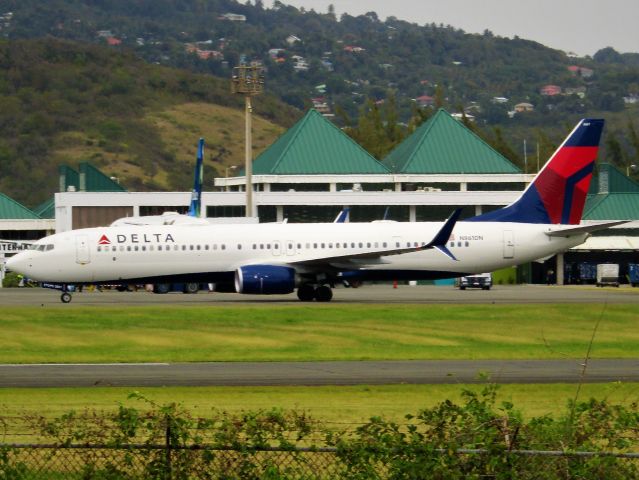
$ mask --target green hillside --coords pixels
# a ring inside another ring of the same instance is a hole
[[[122,184],[133,190],[160,189],[190,189],[197,140],[201,135],[207,139],[205,180],[210,181],[216,171],[222,176],[227,165],[238,165],[243,162],[243,100],[229,94],[229,82],[216,78],[146,63],[132,54],[110,51],[104,47],[50,39],[27,41],[0,41],[0,191],[27,205],[33,206],[49,197],[57,188],[57,168],[59,164],[77,165],[79,161],[89,161],[110,175],[117,176]],[[301,114],[270,96],[264,95],[255,101],[254,142],[257,152],[270,143]]]

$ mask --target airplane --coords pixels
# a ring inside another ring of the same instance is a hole
[[[311,224],[279,223],[211,225],[151,225],[90,228],[58,233],[39,240],[34,249],[19,253],[7,261],[7,267],[33,279],[65,285],[112,283],[210,282],[231,285],[240,294],[287,294],[296,291],[300,300],[326,302],[333,298],[332,287],[336,282],[376,280],[415,280],[459,277],[503,268],[547,257],[583,243],[590,233],[623,223],[619,221],[580,225],[581,218],[597,154],[604,121],[600,119],[585,119],[580,121],[517,200],[507,207],[458,222],[461,211],[457,210],[444,222],[390,222],[353,223],[341,222]],[[66,303],[72,299],[65,287],[60,299]]]
[[[175,224],[184,225],[209,225],[208,221],[200,217],[202,198],[203,170],[203,158],[204,138],[199,138],[194,177],[194,182],[189,209],[187,214],[182,214],[172,211],[164,213],[160,215],[154,215],[131,217],[123,217],[112,222],[110,227],[135,225],[139,226],[144,225],[171,225]]]

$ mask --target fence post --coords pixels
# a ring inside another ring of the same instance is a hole
[[[170,417],[168,414],[166,417],[166,429],[165,442],[166,450],[165,455],[166,467],[166,471],[165,478],[168,480],[172,480],[172,469],[171,446],[171,426]]]

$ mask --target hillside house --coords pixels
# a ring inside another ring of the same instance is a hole
[[[107,37],[106,39],[107,45],[112,46],[117,46],[122,44],[122,40],[118,38],[114,37]]]
[[[226,13],[217,18],[221,20],[225,20],[235,22],[246,22],[246,16],[244,15],[232,13]]]
[[[286,43],[290,46],[291,46],[301,41],[301,39],[294,35],[289,35],[286,39]]]
[[[540,94],[546,96],[554,96],[559,95],[562,93],[562,89],[560,86],[554,85],[544,85],[540,90]]]
[[[579,75],[583,78],[589,78],[593,76],[594,72],[592,69],[575,65],[568,66],[568,70],[575,75]]]
[[[534,106],[531,104],[526,102],[522,102],[515,105],[514,108],[515,113],[521,113],[530,112],[534,111]]]
[[[413,99],[418,105],[419,106],[423,108],[424,107],[432,106],[434,103],[434,97],[426,95],[423,95],[414,99]]]

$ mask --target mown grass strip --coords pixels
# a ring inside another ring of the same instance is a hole
[[[603,318],[596,335],[592,356],[596,358],[634,358],[639,351],[639,331],[636,327],[637,311],[633,305],[375,305],[311,305],[295,306],[138,306],[116,307],[92,306],[72,308],[34,307],[7,307],[0,312],[0,363],[112,362],[266,361],[444,359],[515,359],[581,358],[585,354],[595,323],[603,313]]]
[[[149,408],[149,404],[136,400],[128,400],[127,395],[136,390],[159,405],[178,402],[195,415],[202,416],[210,415],[213,409],[230,412],[269,410],[274,407],[289,410],[307,411],[316,419],[345,427],[364,422],[373,416],[380,416],[400,422],[405,415],[436,404],[445,400],[460,401],[462,389],[481,391],[482,385],[461,385],[402,385],[291,387],[193,387],[147,388],[98,387],[88,388],[0,389],[0,410],[3,417],[11,417],[28,412],[36,413],[51,417],[59,416],[72,410],[114,411],[122,404],[143,410]],[[510,401],[528,417],[539,416],[565,410],[566,402],[574,397],[577,386],[572,384],[520,385],[509,384],[500,386],[498,393],[498,402]],[[590,398],[607,399],[612,403],[628,405],[639,400],[639,383],[612,383],[608,384],[583,384],[579,398],[583,400]]]

